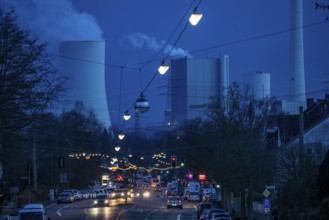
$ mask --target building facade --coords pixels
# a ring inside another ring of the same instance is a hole
[[[166,119],[168,124],[176,125],[188,120],[194,119],[198,117],[203,118],[205,113],[204,114],[205,107],[210,101],[210,97],[218,96],[228,87],[229,79],[229,60],[228,55],[223,55],[218,59],[204,59],[186,58],[176,59],[171,61],[171,76],[169,80],[170,95],[170,108],[167,112],[167,116]]]
[[[246,89],[251,92],[251,94],[256,98],[254,99],[262,100],[260,99],[270,98],[270,88],[271,90],[270,83],[270,73],[266,73],[259,71],[255,72],[257,73],[250,73],[244,74],[243,79],[243,84]]]

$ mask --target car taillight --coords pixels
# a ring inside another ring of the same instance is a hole
[[[182,203],[182,201],[180,200],[177,202]]]
[[[167,200],[167,203],[170,203],[170,200]]]

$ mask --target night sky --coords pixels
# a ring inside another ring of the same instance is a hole
[[[111,105],[109,107],[113,124],[122,123],[122,114],[132,105],[149,82],[161,61],[167,54],[159,52],[164,44],[173,45],[179,34],[183,33],[172,52],[175,57],[186,56],[197,58],[218,58],[221,53],[229,54],[230,60],[230,81],[241,82],[241,74],[259,71],[271,73],[271,94],[279,99],[287,99],[288,92],[290,52],[290,0],[255,0],[251,1],[231,0],[202,0],[198,8],[198,12],[202,13],[203,17],[198,26],[189,26],[182,32],[184,26],[198,1],[185,0],[57,0],[0,0],[0,6],[7,8],[11,5],[16,6],[19,24],[39,36],[40,40],[49,42],[51,54],[58,54],[57,47],[59,41],[68,40],[106,40],[106,72],[110,93],[108,97]],[[308,98],[323,98],[329,87],[329,22],[325,22],[329,11],[315,10],[315,1],[309,0],[304,0],[304,44],[306,93]],[[151,107],[150,111],[142,115],[140,122],[142,127],[149,125],[161,125],[164,120],[164,111],[167,105],[167,77],[158,75],[145,92],[145,97],[150,103]]]

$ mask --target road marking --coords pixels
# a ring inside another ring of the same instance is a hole
[[[132,209],[136,207],[135,203],[134,206],[128,209],[126,209],[120,212],[118,212],[118,216],[117,216],[116,220],[118,220],[121,214],[129,210],[130,209]]]
[[[180,220],[181,215],[180,213],[177,217],[177,220]]]
[[[153,214],[155,212],[159,211],[161,209],[158,209],[154,210],[150,212],[149,212],[145,218],[145,220],[147,220],[151,214]]]

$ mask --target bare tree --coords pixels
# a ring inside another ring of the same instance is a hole
[[[243,200],[248,199],[248,214],[250,219],[252,219],[252,211],[253,191],[260,185],[264,189],[264,178],[267,174],[271,176],[271,169],[267,169],[268,153],[265,148],[265,136],[267,117],[270,111],[270,107],[273,100],[268,99],[260,100],[256,100],[248,91],[241,88],[239,84],[235,83],[224,92],[222,97],[212,97],[206,111],[208,118],[202,122],[192,123],[190,127],[184,129],[186,134],[187,142],[194,146],[194,150],[190,150],[190,153],[194,153],[194,157],[198,161],[197,168],[206,170],[208,175],[220,181],[222,188],[222,193],[230,194],[231,190],[241,194]],[[230,200],[222,197],[225,207],[229,209],[229,203],[225,204],[225,202]],[[246,210],[242,206],[241,211]]]
[[[65,91],[65,87],[68,77],[61,75],[51,63],[51,58],[46,51],[47,43],[39,43],[37,37],[32,37],[27,31],[20,29],[16,21],[16,17],[13,9],[7,12],[0,8],[0,138],[7,133],[14,133],[28,126],[48,108],[52,102],[57,101],[60,96]]]

